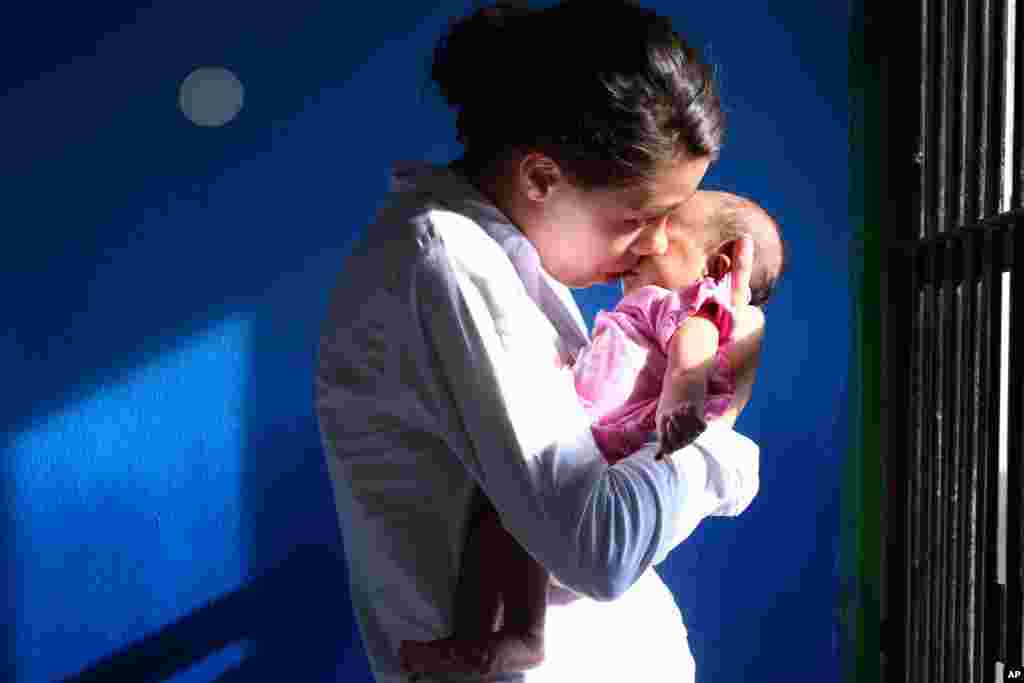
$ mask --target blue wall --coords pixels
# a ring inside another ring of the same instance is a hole
[[[4,681],[135,679],[147,671],[167,680],[370,680],[350,608],[342,545],[311,403],[314,351],[327,294],[352,238],[370,221],[386,188],[388,164],[397,159],[447,160],[457,155],[451,113],[422,87],[431,49],[451,15],[462,15],[472,3],[449,1],[429,5],[301,2],[281,3],[162,1],[143,7],[111,2],[94,9],[6,9],[0,51],[0,221],[5,239],[0,283],[5,299],[0,355],[7,388],[0,400],[0,544],[8,596],[0,642]],[[730,118],[728,145],[705,184],[753,196],[779,218],[792,249],[792,267],[768,313],[769,331],[755,395],[738,428],[762,444],[762,492],[749,511],[736,520],[710,520],[659,569],[682,602],[702,683],[760,680],[819,681],[839,678],[835,648],[840,474],[847,443],[847,391],[851,333],[850,230],[847,203],[847,20],[845,4],[748,2],[738,11],[712,2],[685,8],[666,0],[645,3],[675,17],[680,31],[717,61]],[[203,65],[226,66],[245,85],[245,105],[238,119],[221,128],[196,128],[177,109],[178,86],[190,70]],[[616,291],[601,287],[576,293],[587,317],[614,304]]]

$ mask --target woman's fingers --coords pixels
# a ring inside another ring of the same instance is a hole
[[[656,460],[660,460],[673,452],[691,444],[706,428],[707,424],[700,416],[696,405],[685,404],[680,408],[663,418],[660,431],[659,450],[655,457]]]
[[[738,313],[734,333],[734,340],[726,350],[726,355],[735,374],[736,384],[736,392],[729,410],[726,414],[731,414],[733,422],[746,406],[750,399],[760,361],[760,357],[765,325],[765,317],[762,311],[756,307],[746,306]]]
[[[733,275],[732,304],[736,307],[748,305],[750,301],[750,283],[753,269],[754,251],[754,241],[750,236],[745,235],[734,243],[734,253],[732,269]]]
[[[671,415],[665,415],[661,420],[659,432],[659,449],[655,459],[659,460],[675,450],[675,429]]]

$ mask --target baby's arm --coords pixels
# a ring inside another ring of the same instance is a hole
[[[719,344],[719,331],[709,315],[702,311],[691,316],[682,322],[670,340],[667,351],[668,363],[656,416],[660,445],[657,459],[689,444],[705,430],[704,411],[708,380]]]

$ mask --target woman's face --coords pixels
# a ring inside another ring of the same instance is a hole
[[[538,165],[532,167],[525,160],[519,167],[518,199],[511,208],[510,216],[536,247],[545,270],[554,278],[569,287],[578,288],[617,281],[623,274],[635,268],[643,257],[664,255],[669,247],[667,232],[669,216],[693,196],[709,165],[710,159],[706,157],[688,159],[662,171],[650,183],[627,189],[585,191],[570,184],[551,161],[541,156]]]
[[[662,254],[652,254],[642,257],[632,271],[623,277],[623,293],[627,295],[643,286],[654,285],[667,289],[677,290],[691,285],[708,272],[710,264],[708,222],[711,209],[707,192],[697,192],[689,201],[668,219],[668,249]]]

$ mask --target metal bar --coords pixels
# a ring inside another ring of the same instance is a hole
[[[1015,84],[1015,106],[1014,149],[1013,194],[1011,204],[1013,208],[1024,208],[1024,49],[1021,45],[1024,34],[1024,0],[1016,0],[1016,25]]]
[[[934,545],[933,603],[935,648],[934,652],[935,680],[945,681],[948,644],[948,592],[950,581],[947,570],[949,538],[948,511],[948,498],[949,442],[948,433],[950,404],[947,391],[949,382],[950,351],[948,339],[948,300],[943,281],[945,274],[945,255],[949,242],[937,246],[933,253],[937,270],[934,290],[935,296],[935,333],[937,341],[937,351],[933,368],[935,386],[934,423],[934,458],[936,465],[933,487],[935,524]]]
[[[951,89],[950,84],[950,0],[936,0],[935,33],[935,56],[937,69],[935,73],[935,95],[933,101],[935,119],[935,148],[936,162],[934,169],[936,221],[935,230],[942,233],[949,232],[953,225],[949,194],[950,166],[950,93]],[[940,603],[940,609],[946,607]]]
[[[964,370],[962,323],[963,309],[960,298],[965,287],[951,279],[954,270],[962,271],[962,260],[959,256],[962,240],[955,239],[948,246],[945,283],[950,315],[948,322],[952,364],[947,364],[948,379],[949,451],[951,457],[948,484],[949,490],[947,514],[951,531],[948,559],[949,589],[949,616],[947,623],[949,629],[946,670],[948,678],[966,683],[962,670],[965,659],[964,635],[966,631],[964,589],[965,576],[961,569],[966,537],[961,513],[964,491],[960,484],[964,458],[962,442]],[[958,0],[949,6],[949,41],[952,55],[951,76],[946,102],[950,118],[950,215],[949,232],[956,235],[958,226],[966,221],[966,168],[967,143],[966,126],[968,91],[966,86],[968,75],[966,44],[968,40],[965,0]]]
[[[975,638],[977,681],[987,683],[994,680],[995,633],[992,629],[989,588],[995,577],[992,571],[991,540],[993,487],[991,483],[993,405],[991,389],[993,378],[998,379],[998,369],[993,367],[993,331],[998,318],[993,315],[993,285],[997,265],[993,257],[994,237],[991,232],[970,235],[969,241],[976,247],[980,271],[978,294],[977,342],[978,374],[976,397],[978,405],[978,416],[975,433],[979,450],[977,465],[977,517],[976,522],[977,544],[974,562],[977,615]]]
[[[896,240],[891,243],[892,247],[907,251],[922,248],[931,244],[941,243],[953,239],[958,239],[960,233],[971,231],[976,232],[984,232],[996,228],[1008,228],[1013,229],[1024,217],[1024,209],[1013,209],[1006,212],[991,215],[982,220],[959,227],[956,233],[946,234],[938,234],[929,238],[909,240]],[[1005,263],[1012,266],[1012,254],[1008,254]]]
[[[964,281],[963,264],[958,260],[952,264],[952,271],[948,276],[954,284],[959,284]],[[934,243],[930,244],[921,244],[914,250],[917,254],[917,258],[921,258],[922,254],[933,248],[941,248],[942,243]],[[924,273],[921,277],[921,284],[932,284],[929,273]],[[1008,270],[1012,265],[1012,255],[1006,255],[1005,259],[1006,263],[1004,271]],[[964,233],[960,233],[955,239],[951,239],[950,242],[961,242],[964,238]]]
[[[967,92],[965,87],[964,42],[964,13],[963,0],[955,0],[948,6],[948,46],[947,51],[950,63],[944,107],[948,113],[949,122],[947,139],[948,149],[948,208],[949,218],[947,230],[951,232],[964,222],[964,194],[961,190],[964,178],[964,164],[966,141],[963,134],[964,117],[963,111],[966,107]]]
[[[975,130],[978,153],[977,157],[978,163],[975,190],[977,201],[974,214],[975,220],[981,220],[996,213],[989,192],[989,147],[991,136],[993,106],[991,102],[991,90],[994,80],[992,69],[992,44],[993,40],[992,23],[992,4],[1000,0],[978,0],[977,9],[978,51],[979,61],[975,92],[977,104],[976,108]]]
[[[1024,409],[1024,355],[1020,346],[1024,338],[1024,273],[1017,270],[1011,272],[1009,359],[1010,363],[1009,374],[1007,486],[1006,515],[1006,543],[1007,655],[1009,663],[1018,664],[1024,662],[1024,595],[1022,591],[1023,571],[1021,554],[1024,550],[1024,529],[1022,525],[1024,473]],[[1019,259],[1024,257],[1024,240],[1018,232],[1008,234],[1013,246],[1012,250]]]
[[[930,296],[926,289],[914,289],[913,293],[915,306],[915,333],[914,422],[911,436],[915,466],[912,470],[912,498],[909,517],[911,544],[911,564],[908,570],[911,579],[908,594],[909,644],[906,667],[910,683],[923,683],[930,678],[928,648],[931,642],[929,630],[929,525],[928,472],[930,464],[926,416],[930,409],[931,343],[934,336],[928,333],[927,326],[930,322]],[[932,107],[932,90],[930,78],[933,59],[930,0],[919,0],[921,22],[919,28],[920,66],[918,120],[918,139],[919,189],[914,214],[919,240],[936,235],[932,197],[935,191],[931,179],[935,160],[930,142]],[[926,252],[911,254],[916,281],[929,280]]]
[[[1004,96],[1007,74],[1005,63],[1007,51],[1007,0],[993,0],[991,15],[992,19],[991,92],[993,98],[989,131],[988,154],[992,162],[988,167],[988,175],[986,179],[988,204],[987,215],[994,215],[1003,211],[1005,200],[1005,193],[1002,180],[1006,163],[1006,157],[1003,139],[1007,123],[1007,102]]]
[[[930,293],[926,285],[915,291],[916,314],[915,319],[916,351],[914,385],[914,413],[913,436],[915,467],[913,474],[913,496],[910,516],[912,549],[911,560],[912,583],[909,606],[912,622],[911,646],[908,656],[908,670],[911,674],[910,679],[913,683],[927,680],[926,672],[922,670],[927,666],[925,649],[927,642],[927,622],[926,618],[928,575],[928,505],[926,480],[930,464],[928,455],[928,436],[926,421],[929,402],[930,344],[932,337],[928,329]],[[921,258],[916,258],[914,272],[919,273],[918,282],[928,278],[926,254],[920,253]]]
[[[959,100],[959,131],[958,135],[960,167],[957,190],[959,200],[957,225],[976,221],[977,199],[973,191],[973,180],[977,175],[978,166],[975,116],[976,89],[980,80],[978,77],[976,0],[962,0],[958,5],[960,12],[959,35],[959,72],[962,85],[957,89],[961,96]]]
[[[990,607],[995,628],[995,661],[1005,662],[1007,654],[1006,649],[1006,585],[994,580],[990,585],[991,596]]]
[[[941,680],[938,675],[939,628],[938,621],[938,536],[940,532],[937,498],[938,483],[942,465],[938,457],[938,415],[940,395],[940,355],[938,327],[939,289],[935,284],[939,279],[938,247],[934,246],[925,254],[930,282],[925,310],[927,335],[925,339],[925,367],[928,373],[925,378],[925,444],[924,451],[925,459],[924,494],[922,498],[925,531],[924,535],[925,549],[923,583],[926,642],[924,652],[923,670],[927,680]]]
[[[919,94],[920,102],[919,125],[919,148],[918,159],[920,167],[920,208],[918,222],[918,238],[932,237],[935,233],[935,226],[933,206],[934,186],[931,180],[936,162],[931,142],[932,116],[933,109],[931,76],[935,71],[933,67],[932,28],[932,13],[929,7],[931,0],[920,0],[921,15],[920,36],[920,44],[921,74]]]
[[[963,241],[957,240],[948,245],[946,285],[950,311],[948,324],[952,364],[947,366],[950,384],[946,395],[950,400],[948,412],[950,420],[949,437],[949,450],[951,454],[948,485],[950,493],[948,507],[951,547],[949,555],[950,597],[949,601],[950,617],[948,624],[950,631],[949,656],[947,671],[950,679],[964,681],[961,671],[964,658],[965,625],[963,617],[965,576],[961,569],[961,559],[965,553],[965,527],[961,513],[963,505],[964,491],[960,484],[964,461],[962,442],[963,430],[963,407],[965,403],[965,360],[963,352],[964,342],[962,332],[963,307],[960,300],[962,288],[960,283],[953,283],[951,276],[954,264],[962,267],[961,246]]]
[[[910,639],[907,667],[911,682],[927,680],[922,669],[927,665],[924,650],[926,639],[926,628],[925,609],[927,601],[927,507],[925,479],[929,465],[926,455],[926,440],[925,417],[928,392],[927,372],[928,354],[930,350],[926,347],[931,337],[927,330],[929,294],[926,287],[914,290],[915,310],[915,356],[912,394],[914,419],[911,434],[913,461],[909,522],[911,546],[909,573],[911,578],[908,596],[908,613],[910,617]],[[914,274],[923,272],[916,265],[925,259],[915,260]]]
[[[1001,326],[1002,288],[1001,284],[1002,256],[1004,249],[1002,232],[996,231],[986,236],[986,255],[989,260],[986,271],[985,286],[988,304],[986,313],[988,329],[987,369],[988,374],[984,384],[989,388],[985,398],[987,405],[985,469],[986,473],[986,499],[984,560],[985,568],[983,580],[988,590],[994,590],[997,585],[998,539],[997,529],[998,519],[998,475],[1000,410],[999,393],[1001,366]],[[995,678],[994,662],[1002,656],[1003,648],[1002,601],[996,602],[992,599],[1000,596],[994,595],[986,603],[987,611],[985,627],[990,635],[987,639],[984,653],[986,665],[993,667],[988,675]]]
[[[965,636],[959,677],[967,683],[974,683],[981,680],[978,662],[978,629],[979,604],[977,600],[977,574],[974,569],[977,552],[976,497],[976,474],[978,465],[977,420],[979,388],[977,369],[978,331],[980,327],[976,297],[976,267],[977,237],[972,232],[963,236],[962,258],[964,278],[961,287],[962,314],[960,331],[963,339],[964,398],[962,402],[962,451],[964,456],[960,474],[960,486],[965,498],[960,508],[960,523],[965,532],[965,549],[960,558],[960,572],[964,579],[964,602]]]
[[[945,251],[946,264],[943,280],[946,316],[944,329],[946,354],[944,368],[945,375],[944,412],[946,476],[944,481],[946,526],[947,532],[941,535],[948,540],[944,555],[946,565],[947,593],[943,603],[946,614],[946,654],[945,671],[947,680],[957,680],[962,639],[960,613],[962,609],[960,597],[963,579],[958,571],[963,542],[962,528],[959,523],[960,491],[958,484],[963,452],[959,446],[961,423],[963,361],[959,336],[960,307],[957,298],[957,284],[952,281],[951,274],[955,262],[959,265],[958,253],[959,241],[954,240],[947,243]]]
[[[911,269],[914,288],[911,292],[913,303],[913,373],[910,386],[913,419],[910,431],[910,450],[913,460],[911,470],[909,510],[907,517],[910,542],[910,561],[907,567],[909,578],[907,596],[907,612],[910,618],[909,624],[906,671],[910,681],[925,681],[923,665],[926,636],[925,606],[927,602],[925,574],[927,570],[925,471],[927,467],[926,449],[925,412],[928,393],[926,365],[928,361],[926,341],[932,337],[927,332],[928,293],[918,285],[924,278],[925,259],[914,256]]]

